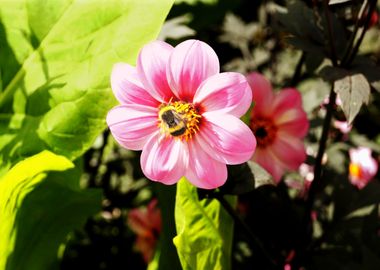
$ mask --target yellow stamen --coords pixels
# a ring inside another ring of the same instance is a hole
[[[349,168],[349,172],[351,176],[355,177],[360,178],[362,174],[361,169],[359,165],[354,163],[350,163]]]

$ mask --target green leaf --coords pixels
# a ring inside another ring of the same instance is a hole
[[[302,81],[297,87],[302,94],[302,100],[303,108],[308,114],[312,115],[314,110],[320,106],[328,95],[330,90],[331,86],[320,78],[315,79],[311,79],[307,79]]]
[[[324,79],[333,83],[334,83],[334,90],[338,95],[342,102],[342,109],[346,117],[350,125],[354,119],[359,112],[362,105],[364,104],[368,104],[369,100],[370,92],[370,85],[367,79],[363,74],[336,67],[326,66],[320,70],[320,74]]]
[[[213,5],[217,4],[219,0],[175,0],[175,4],[185,4],[183,3],[190,5],[204,4],[205,5]]]
[[[321,52],[317,52],[315,53],[306,53],[305,60],[305,64],[307,73],[312,74],[323,62],[325,57]],[[306,51],[305,49],[304,51]]]
[[[0,181],[0,228],[1,235],[0,248],[0,269],[26,269],[30,270],[51,269],[57,262],[57,256],[58,248],[70,231],[82,225],[88,216],[100,210],[101,195],[99,191],[88,190],[84,191],[71,189],[69,184],[56,177],[56,173],[47,173],[51,171],[66,171],[75,165],[63,156],[59,156],[47,151],[44,151],[36,155],[18,163]]]
[[[254,189],[267,184],[274,184],[273,178],[266,170],[256,163],[252,161],[247,162],[239,165],[228,165],[228,178],[225,184],[218,189],[224,194],[239,195],[247,193],[253,191]]]
[[[379,204],[380,202],[380,185],[379,181],[376,180],[378,179],[375,179],[371,181],[362,189],[360,191],[357,198],[355,200],[351,200],[349,208],[350,209],[349,213],[360,208],[368,206],[374,204]]]
[[[297,44],[301,44],[303,49],[305,43],[314,45],[311,51],[315,51],[319,46],[319,50],[323,50],[324,42],[324,38],[322,30],[320,26],[316,24],[314,17],[313,10],[304,3],[300,1],[291,1],[287,6],[287,10],[278,10],[275,15],[275,17],[279,24],[287,31],[293,35],[297,37]]]
[[[355,73],[362,73],[366,78],[372,87],[379,92],[380,92],[380,67],[375,64],[371,58],[364,56],[357,56],[353,64],[352,71]]]
[[[334,90],[340,98],[342,102],[342,109],[347,119],[350,125],[354,119],[359,112],[361,107],[363,103],[368,104],[369,100],[370,92],[370,86],[366,78],[361,74],[352,74],[354,75],[349,75],[341,79],[334,82]]]
[[[325,54],[328,58],[330,54],[330,49],[325,45],[329,45],[326,40],[328,25],[324,11],[316,7],[312,9],[306,5],[303,1],[289,1],[286,11],[279,9],[275,16],[281,26],[292,35],[289,39],[290,44],[306,52],[321,54]],[[342,23],[334,13],[330,14],[332,30],[336,51],[339,57],[342,58],[347,44],[346,30]]]
[[[344,3],[351,1],[352,0],[330,0],[328,1],[329,5],[339,4]]]
[[[338,67],[328,66],[324,66],[319,72],[319,74],[324,80],[332,83],[337,80],[343,79],[345,77],[350,74],[348,70]]]
[[[233,220],[227,213],[216,199],[207,199],[199,200],[198,196],[197,189],[184,178],[177,183],[177,192],[175,210],[175,215],[177,235],[173,240],[177,250],[183,269],[231,269],[231,251],[233,231]],[[231,201],[236,201],[234,197]]]
[[[349,147],[347,144],[338,142],[332,144],[326,149],[326,153],[328,157],[327,165],[333,169],[340,174],[344,174],[346,170],[346,165],[347,159],[345,152],[347,152]]]
[[[369,139],[364,135],[351,132],[351,136],[350,138],[353,144],[359,147],[360,146],[367,147],[371,149],[376,152],[380,153],[380,145],[377,143]]]
[[[188,26],[188,24],[192,21],[192,17],[191,13],[187,13],[187,14],[170,19],[165,22],[158,37],[161,40],[172,39],[176,40],[183,39],[186,37],[193,36],[196,34],[196,31]]]
[[[74,160],[90,147],[97,136],[105,127],[105,117],[107,112],[116,102],[111,92],[109,80],[113,64],[117,62],[127,62],[134,65],[139,50],[143,45],[156,37],[165,18],[174,0],[147,1],[135,1],[131,0],[115,1],[104,0],[90,1],[82,1],[60,0],[47,2],[42,0],[4,1],[0,6],[0,73],[1,77],[0,102],[0,176],[16,161],[39,152],[43,149],[48,149]]]

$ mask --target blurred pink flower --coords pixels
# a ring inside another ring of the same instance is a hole
[[[273,93],[271,84],[263,75],[253,72],[246,77],[253,90],[253,95],[254,107],[251,114],[250,126],[257,140],[257,149],[252,159],[259,164],[271,174],[278,183],[286,170],[296,170],[306,158],[305,148],[302,140],[307,133],[309,125],[306,114],[302,107],[302,102],[300,93],[295,88],[290,88],[284,89],[278,93]]]
[[[349,170],[349,178],[351,183],[356,186],[360,189],[364,187],[376,174],[378,170],[378,164],[376,160],[371,156],[372,152],[370,148],[364,147],[357,147],[359,148],[349,150],[350,161]]]
[[[227,178],[226,164],[240,164],[250,159],[256,147],[256,140],[250,129],[239,118],[249,109],[252,93],[245,76],[233,72],[219,73],[219,61],[217,55],[209,45],[197,40],[188,40],[181,43],[174,48],[165,42],[155,41],[144,46],[139,54],[136,68],[124,63],[115,64],[111,77],[111,87],[121,105],[115,107],[108,113],[107,123],[115,139],[124,147],[133,150],[142,150],[141,165],[144,174],[151,180],[174,185],[183,175],[197,187],[208,189],[216,188],[224,184]]]
[[[153,199],[147,206],[142,208],[132,209],[128,214],[128,224],[133,232],[135,232],[137,236],[135,246],[138,251],[142,253],[144,260],[148,263],[153,257],[156,245],[159,235],[161,231],[161,215],[160,210],[157,206],[157,200]]]
[[[285,182],[287,186],[298,191],[297,196],[297,197],[305,199],[307,198],[309,189],[314,178],[314,167],[305,163],[303,163],[299,166],[298,171],[299,173],[302,178],[302,180],[291,178],[293,177],[287,178],[285,178]]]
[[[337,129],[343,134],[347,134],[351,131],[352,127],[353,126],[349,125],[347,121],[342,121],[336,120],[333,122],[333,126]]]

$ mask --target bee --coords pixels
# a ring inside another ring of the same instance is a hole
[[[160,110],[159,115],[160,119],[166,124],[168,132],[173,136],[179,136],[183,135],[186,131],[186,121],[182,116],[180,113],[176,112],[174,108],[170,106],[168,106]]]

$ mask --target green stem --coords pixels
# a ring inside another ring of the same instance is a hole
[[[333,29],[331,20],[331,16],[330,11],[328,6],[329,0],[324,0],[324,10],[327,23],[328,32],[328,36],[330,48],[331,55],[330,56],[332,62],[334,66],[338,66],[336,50],[336,46],[335,46]]]
[[[327,106],[327,111],[324,119],[321,137],[319,142],[319,146],[315,162],[314,171],[314,178],[311,184],[308,200],[308,213],[310,213],[312,209],[316,194],[321,191],[323,185],[321,180],[322,166],[322,161],[324,153],[326,148],[328,137],[331,122],[335,105],[336,95],[334,88],[334,84],[332,84],[329,97],[329,102]]]
[[[343,63],[346,65],[349,65],[354,59],[358,52],[360,46],[364,38],[365,34],[369,28],[371,17],[376,8],[377,0],[372,0],[368,9],[366,20],[364,24],[364,27],[361,33],[359,38],[351,52],[350,56],[348,58],[347,63]],[[369,1],[371,0],[367,0]]]
[[[364,13],[365,15],[365,10],[367,10],[369,3],[368,1],[365,1],[362,6],[356,19],[356,23],[355,24],[354,29],[351,35],[346,48],[345,51],[344,55],[342,59],[342,63],[346,63],[350,56],[352,52],[353,45],[358,31],[359,29],[360,21],[362,20],[363,16]]]

